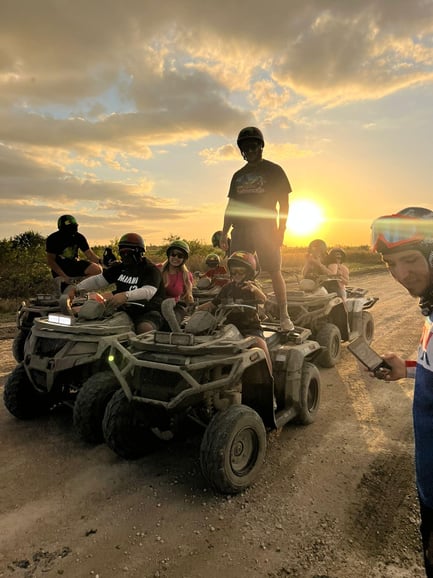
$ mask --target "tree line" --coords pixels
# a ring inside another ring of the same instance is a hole
[[[25,299],[41,293],[53,293],[54,285],[51,274],[46,262],[45,237],[35,231],[26,231],[8,239],[0,240],[0,299]],[[190,271],[204,270],[204,263],[207,253],[217,253],[223,258],[223,252],[198,240],[187,240],[190,246],[191,254],[188,264]],[[301,270],[305,255],[306,247],[283,247],[282,252],[283,272],[297,274]],[[349,265],[366,266],[379,264],[379,257],[370,253],[367,246],[346,248]],[[172,240],[181,238],[176,235],[171,235],[164,239],[164,243],[158,246],[154,245],[147,246],[146,255],[149,259],[156,263],[164,261],[166,248]],[[116,256],[117,253],[117,238],[104,246],[92,246],[95,253],[102,258],[105,247],[110,246]]]

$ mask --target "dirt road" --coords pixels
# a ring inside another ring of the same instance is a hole
[[[12,418],[0,403],[0,577],[43,577],[156,578],[281,578],[415,578],[423,576],[417,526],[418,514],[414,487],[411,413],[412,381],[388,384],[369,378],[346,349],[337,368],[321,370],[323,390],[321,408],[316,422],[308,427],[290,426],[269,437],[267,460],[259,482],[243,494],[231,498],[216,496],[206,488],[198,464],[199,439],[168,446],[167,450],[132,463],[123,461],[104,446],[85,446],[74,434],[70,412],[61,408],[47,418],[26,423]],[[422,321],[416,302],[385,273],[356,277],[351,281],[381,298],[372,310],[376,322],[375,347],[380,352],[392,350],[407,357],[415,353]],[[0,344],[0,384],[15,364],[10,353],[11,339],[1,339]]]

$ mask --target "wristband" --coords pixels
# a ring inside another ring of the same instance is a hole
[[[414,378],[415,376],[417,362],[413,360],[407,360],[405,361],[406,373],[406,377],[410,378]]]

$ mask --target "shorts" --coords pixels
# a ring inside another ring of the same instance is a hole
[[[279,243],[277,240],[275,227],[272,227],[267,224],[253,222],[249,224],[240,226],[236,225],[233,229],[231,235],[231,253],[238,251],[245,251],[251,253],[256,253],[258,260],[260,270],[266,271],[270,273],[281,270],[281,251]]]
[[[57,264],[61,267],[68,277],[81,277],[85,275],[85,270],[92,264],[88,261],[84,260],[78,260],[66,258],[61,258],[57,257],[56,260]],[[52,275],[54,278],[59,276],[56,272],[52,271]]]
[[[131,317],[136,327],[143,322],[148,322],[153,325],[155,330],[159,330],[162,328],[164,321],[162,314],[158,311],[154,310],[150,310],[142,313],[135,314]]]

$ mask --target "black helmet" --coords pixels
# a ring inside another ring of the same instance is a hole
[[[125,249],[135,250],[138,252],[143,253],[146,251],[144,239],[137,233],[128,233],[123,235],[120,239],[118,244],[119,252]]]
[[[249,140],[256,140],[260,142],[262,147],[264,147],[264,140],[262,132],[258,128],[254,127],[244,127],[239,133],[237,139],[237,144],[240,149],[242,141]]]
[[[230,255],[227,262],[229,269],[234,266],[241,266],[247,268],[247,279],[254,279],[258,274],[256,257],[252,254],[248,252],[240,251],[236,251]]]
[[[67,227],[71,226],[71,225],[75,227],[73,228],[78,228],[78,224],[75,218],[71,215],[63,215],[59,217],[57,222],[57,226],[59,230],[63,230]]]

